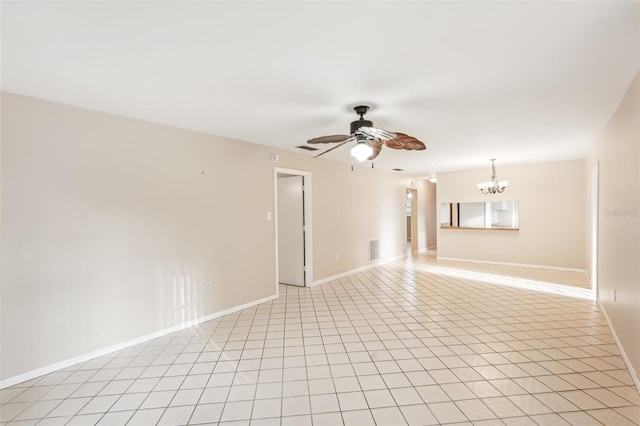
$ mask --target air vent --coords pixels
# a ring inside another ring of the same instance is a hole
[[[401,172],[405,170],[403,169],[397,168],[393,168],[392,171]]]
[[[295,146],[297,148],[308,151],[315,151],[319,149],[317,148],[306,145]]]
[[[380,259],[380,240],[378,239],[373,239],[369,240],[369,262],[371,262],[376,261]]]

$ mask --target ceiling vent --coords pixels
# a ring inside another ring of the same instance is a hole
[[[380,260],[380,240],[378,239],[373,239],[369,240],[369,262]]]
[[[317,148],[305,145],[296,146],[296,148],[297,148],[308,151],[315,151],[319,149]]]

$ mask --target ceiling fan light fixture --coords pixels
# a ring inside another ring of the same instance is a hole
[[[364,141],[358,141],[355,147],[351,148],[351,155],[359,161],[363,162],[373,154],[373,149]]]
[[[359,115],[359,119],[351,122],[350,131],[350,135],[330,135],[313,138],[307,141],[308,144],[319,144],[336,143],[337,145],[331,148],[325,150],[319,154],[313,157],[316,158],[326,154],[344,145],[349,144],[355,141],[356,145],[351,151],[351,155],[359,161],[374,160],[380,153],[383,146],[398,150],[417,151],[426,149],[424,143],[411,136],[397,132],[392,132],[382,129],[373,127],[373,122],[369,120],[365,120],[364,116],[369,109],[367,105],[359,105],[354,107],[354,111]]]

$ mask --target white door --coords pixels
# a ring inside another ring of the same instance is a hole
[[[304,215],[303,192],[303,176],[278,176],[277,182],[278,218],[278,261],[279,283],[303,286],[305,282],[304,269]]]

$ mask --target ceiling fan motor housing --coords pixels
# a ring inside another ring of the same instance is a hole
[[[356,120],[352,122],[351,121],[350,129],[350,133],[352,134],[362,127],[373,127],[373,122],[369,120],[359,119],[361,120]]]

